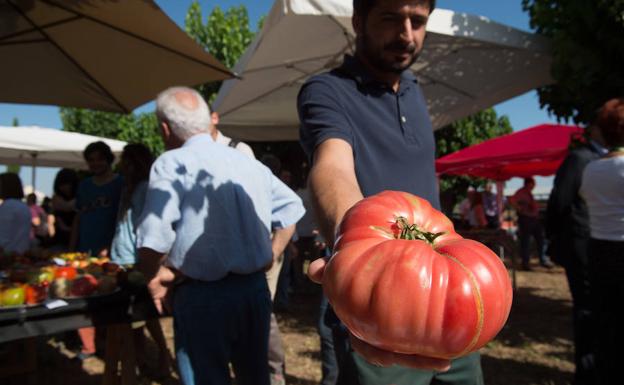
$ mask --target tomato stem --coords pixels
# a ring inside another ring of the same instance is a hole
[[[444,232],[434,233],[420,230],[416,224],[409,224],[406,218],[401,216],[396,218],[396,224],[400,232],[396,236],[397,239],[412,240],[420,240],[428,243],[433,245],[434,241],[440,236],[444,234]]]

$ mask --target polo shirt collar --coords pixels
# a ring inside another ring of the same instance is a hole
[[[359,83],[363,85],[381,85],[367,70],[360,60],[356,56],[345,54],[341,69],[355,79]],[[408,88],[411,83],[416,83],[417,79],[411,70],[409,69],[403,71],[400,77],[400,90],[402,91],[407,86]]]

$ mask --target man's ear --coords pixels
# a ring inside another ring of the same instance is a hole
[[[363,21],[359,14],[358,14],[354,12],[352,16],[352,26],[354,31],[356,35],[360,35],[361,33],[361,28],[363,28],[362,21],[363,23]]]
[[[211,124],[215,126],[219,124],[219,115],[216,111],[212,111],[214,112],[211,112]]]
[[[159,127],[160,125],[161,134],[163,138],[164,141],[167,142],[171,136],[171,132],[170,128],[166,122],[160,122]]]

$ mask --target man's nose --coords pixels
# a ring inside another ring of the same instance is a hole
[[[400,36],[401,40],[406,41],[404,42],[411,43],[413,40],[413,28],[410,18],[405,18],[402,23],[401,25]]]

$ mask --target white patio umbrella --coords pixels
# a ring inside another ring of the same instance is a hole
[[[151,100],[162,90],[173,85],[195,85],[232,77],[232,73],[196,43],[170,19],[160,9],[152,0],[0,0],[0,102],[60,105],[126,113]]]
[[[35,186],[36,171],[37,166],[83,169],[87,167],[82,154],[87,145],[96,141],[102,141],[109,145],[114,154],[120,155],[126,142],[77,133],[62,131],[57,129],[45,128],[35,126],[5,127],[0,126],[0,164],[8,164],[33,166],[32,186]]]
[[[296,96],[301,86],[309,76],[326,71],[340,64],[345,53],[352,53],[354,48],[354,36],[351,24],[352,0],[277,0],[266,20],[263,28],[233,70],[243,78],[227,80],[221,88],[213,107],[221,114],[220,129],[232,136],[246,140],[296,140],[298,136],[298,118],[296,108]],[[424,49],[419,59],[412,67],[423,88],[435,129],[505,100],[551,82],[549,44],[545,38],[508,27],[480,17],[436,8],[427,26],[428,34]]]

